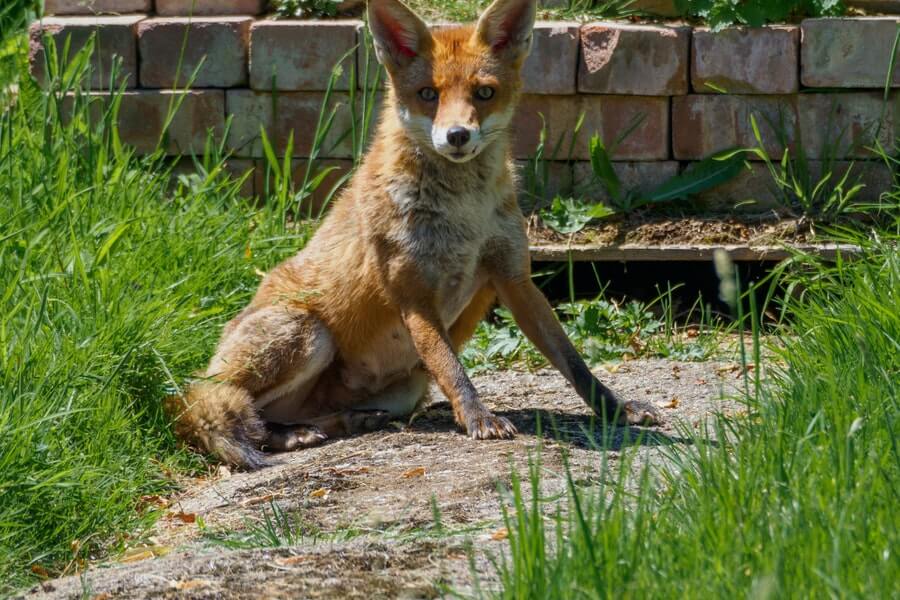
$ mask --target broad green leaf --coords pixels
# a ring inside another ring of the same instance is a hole
[[[717,157],[708,158],[694,165],[682,174],[674,177],[645,196],[637,204],[655,203],[689,197],[722,184],[736,177],[744,167],[744,159],[738,154],[731,154],[729,158],[723,160]]]

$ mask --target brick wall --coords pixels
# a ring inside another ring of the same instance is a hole
[[[749,118],[756,115],[765,148],[774,157],[804,151],[815,168],[826,151],[847,166],[851,160],[866,161],[875,132],[887,147],[900,135],[900,92],[892,92],[884,111],[882,93],[899,16],[808,20],[799,25],[713,32],[703,28],[611,22],[538,22],[533,51],[525,66],[525,94],[515,120],[514,154],[523,166],[534,153],[543,125],[550,145],[561,142],[561,149],[545,148],[543,156],[557,159],[548,170],[547,192],[568,191],[574,185],[601,199],[603,191],[590,184],[588,138],[596,131],[609,143],[633,126],[633,130],[614,150],[615,165],[627,186],[645,188],[714,153],[731,147],[756,145]],[[258,15],[265,5],[261,0],[196,1],[197,18],[182,17],[192,0],[157,0],[153,14],[150,0],[94,0],[94,10],[135,13],[116,16],[55,15],[33,25],[31,33],[32,73],[45,82],[43,34],[80,48],[95,30],[99,40],[90,85],[99,103],[106,98],[114,55],[123,61],[118,80],[126,85],[120,113],[122,138],[143,153],[154,149],[174,90],[196,76],[165,142],[166,153],[177,155],[201,151],[207,130],[225,136],[235,172],[257,171],[245,184],[245,192],[261,194],[266,187],[260,129],[265,129],[277,154],[284,154],[292,133],[294,168],[299,172],[306,168],[313,133],[333,64],[346,58],[331,97],[339,103],[332,135],[324,143],[323,165],[334,167],[333,181],[352,166],[352,145],[343,132],[350,127],[349,93],[354,77],[361,88],[363,50],[352,51],[362,37],[361,21],[276,21]],[[720,189],[703,195],[709,205],[724,209],[751,198],[765,206],[772,198],[771,182],[760,163]],[[885,167],[865,162],[858,169],[873,193],[890,179]],[[86,0],[47,0],[48,11],[83,11]],[[892,88],[900,87],[900,59],[891,76]],[[581,114],[585,116],[579,137],[570,139]],[[220,15],[224,4],[240,14]]]

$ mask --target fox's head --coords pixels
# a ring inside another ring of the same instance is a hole
[[[391,81],[399,119],[407,135],[421,145],[454,162],[468,162],[505,132],[512,117],[521,84],[520,68],[530,49],[537,0],[495,0],[474,26],[448,27],[430,31],[424,22],[398,0],[368,0],[368,19],[379,61],[385,66]]]

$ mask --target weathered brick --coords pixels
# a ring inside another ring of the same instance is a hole
[[[576,79],[578,60],[579,26],[576,22],[537,22],[534,29],[532,49],[522,68],[523,92],[541,94],[576,94]]]
[[[45,0],[44,9],[44,15],[76,15],[109,14],[146,13],[152,10],[152,0]]]
[[[892,189],[893,181],[891,170],[883,161],[835,161],[831,163],[824,163],[820,161],[810,161],[810,170],[814,181],[820,180],[826,172],[826,167],[832,174],[828,184],[833,187],[849,172],[847,181],[844,185],[845,192],[858,183],[864,186],[854,198],[855,202],[877,202],[882,194],[888,192]]]
[[[187,16],[248,15],[256,15],[262,13],[266,7],[266,0],[155,0],[157,14],[164,16]]]
[[[706,93],[722,90],[728,93],[763,94],[790,94],[798,92],[799,28],[790,26],[774,26],[762,28],[732,28],[714,32],[706,28],[694,30],[691,75],[692,85],[695,92]]]
[[[254,186],[255,178],[254,173],[247,173],[255,170],[255,161],[248,159],[229,158],[224,164],[224,169],[230,177],[236,180],[243,179],[239,192],[240,197],[249,198],[254,197]],[[185,157],[178,160],[172,170],[172,176],[176,179],[181,176],[201,175],[194,160],[189,157]]]
[[[802,37],[801,54],[801,77],[803,85],[810,87],[868,88],[883,88],[891,60],[891,53],[899,19],[895,17],[851,18],[823,19],[806,19],[801,24]],[[900,87],[900,50],[899,48],[891,79],[892,87]]]
[[[831,180],[836,185],[849,169],[850,174],[844,187],[845,191],[858,182],[865,186],[854,199],[857,202],[876,202],[881,199],[882,194],[889,192],[893,189],[894,179],[890,168],[882,161],[858,161],[854,162],[838,161],[827,166],[833,173]],[[810,168],[814,177],[821,178],[824,171],[825,163],[814,161]]]
[[[218,87],[224,88],[247,85],[247,47],[251,17],[182,18],[164,17],[143,20],[138,26],[139,49],[141,58],[140,77],[141,86],[148,88],[168,88],[186,85],[199,65],[196,77],[190,86],[195,88]]]
[[[185,92],[168,90],[136,90],[122,92],[118,115],[119,136],[124,144],[132,146],[138,154],[149,154],[155,151],[162,136],[161,146],[165,153],[172,156],[202,153],[209,135],[215,140],[221,140],[224,130],[224,115],[225,111],[224,92],[217,90],[194,90]],[[95,120],[108,110],[111,96],[108,92],[94,92],[88,99]],[[165,136],[161,133],[171,110],[175,112]],[[66,103],[70,106],[73,99],[69,96]]]
[[[719,95],[691,96],[673,99],[673,148],[675,157],[684,160],[698,160],[719,151],[737,147],[748,148],[758,146],[750,124],[750,116],[755,115],[767,153],[773,158],[781,158],[783,151],[782,138],[786,139],[793,152],[802,151],[810,158],[818,158],[827,154],[833,157],[864,158],[872,156],[866,147],[872,145],[877,130],[882,144],[889,148],[898,134],[898,116],[900,112],[900,94],[894,94],[885,108],[879,92],[838,94],[805,94],[797,96],[731,96]],[[884,123],[878,127],[884,109]]]
[[[531,158],[539,142],[542,126],[545,121],[547,132],[544,153],[546,159],[589,159],[589,139],[598,132],[608,147],[636,123],[632,132],[617,145],[613,157],[618,160],[666,160],[669,155],[669,99],[662,97],[606,96],[581,95],[569,96],[524,95],[517,111],[512,128],[514,134],[513,153],[516,158]],[[573,133],[582,112],[584,116],[583,125],[573,144]]]
[[[799,110],[803,147],[808,156],[816,158],[826,155],[841,158],[864,158],[873,156],[867,148],[873,145],[876,133],[883,148],[890,149],[900,134],[900,93],[893,93],[885,106],[882,94],[877,92],[858,92],[835,94],[804,94],[799,97]]]
[[[349,87],[351,70],[355,69],[353,53],[345,57],[355,46],[359,23],[355,21],[288,21],[266,20],[253,23],[250,32],[250,86],[258,90],[305,91],[326,90],[334,66],[345,58],[341,66],[342,74],[336,81],[333,89],[347,91]]]
[[[677,160],[699,160],[721,151],[736,148],[758,147],[751,125],[751,116],[755,116],[766,152],[773,158],[780,158],[784,150],[780,133],[790,140],[794,139],[798,124],[797,96],[690,95],[673,99],[672,111],[673,153]]]
[[[227,113],[233,117],[227,144],[240,157],[263,157],[263,149],[260,132],[262,126],[275,151],[280,155],[285,153],[289,138],[293,135],[294,150],[293,157],[309,157],[320,112],[325,94],[316,92],[286,92],[274,94],[241,89],[227,91],[226,102]],[[331,158],[350,158],[352,154],[352,144],[348,135],[343,135],[352,128],[348,94],[337,92],[331,95],[331,102],[338,107],[334,121],[320,151],[320,156]]]
[[[68,63],[87,43],[96,32],[89,85],[92,89],[109,89],[113,66],[116,60],[121,59],[116,86],[123,82],[127,88],[134,88],[137,84],[136,26],[144,17],[138,16],[76,17],[49,17],[33,23],[30,28],[30,48],[29,57],[31,73],[42,86],[47,84],[45,39],[46,35],[52,39],[57,50],[58,66],[62,66],[61,58],[67,41],[69,39]]]
[[[696,199],[707,210],[718,212],[730,212],[737,211],[751,213],[757,213],[779,208],[781,203],[775,181],[767,166],[763,163],[755,162],[749,164],[733,178],[713,188],[698,194]]]
[[[318,216],[329,196],[334,189],[353,167],[353,161],[341,159],[319,159],[314,162],[310,175],[311,179],[325,170],[329,169],[318,187],[312,191],[311,195],[303,199],[300,209],[300,216]],[[271,173],[264,161],[258,161],[255,176],[256,193],[264,200],[273,192],[274,180]],[[294,159],[291,163],[291,176],[296,191],[300,191],[309,163],[309,159]],[[337,190],[331,201],[335,201],[337,197]]]
[[[623,193],[631,192],[640,194],[652,191],[679,173],[679,163],[675,161],[657,161],[655,162],[613,162],[613,169],[621,183]],[[579,161],[574,164],[574,177],[576,193],[593,201],[606,202],[610,199],[607,189],[599,179],[595,177],[590,162]]]
[[[581,30],[581,57],[578,76],[578,90],[585,93],[652,95],[664,96],[681,95],[688,93],[688,74],[690,29],[686,27],[672,27],[610,23],[585,24]]]
[[[573,192],[573,176],[572,163],[564,161],[554,161],[544,160],[540,161],[518,160],[514,162],[519,180],[518,185],[519,204],[525,215],[549,205],[557,195],[570,196]]]
[[[789,190],[780,190],[768,167],[761,163],[751,163],[747,169],[742,170],[737,177],[702,193],[697,198],[707,210],[732,212],[736,210],[751,213],[765,212],[785,207],[793,199]],[[871,202],[877,201],[880,195],[890,188],[892,181],[890,169],[882,162],[864,161],[857,162],[839,161],[826,163],[821,161],[812,160],[807,163],[809,170],[809,185],[816,186],[827,173],[832,173],[829,179],[819,192],[826,195],[836,187],[846,173],[850,171],[847,181],[844,185],[845,192],[858,183],[866,186],[854,197],[854,201]],[[776,169],[780,172],[780,165],[775,165]]]

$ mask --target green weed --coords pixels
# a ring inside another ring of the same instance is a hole
[[[561,234],[578,233],[594,219],[601,219],[618,214],[627,214],[639,208],[687,199],[729,181],[738,175],[745,165],[741,152],[725,153],[708,158],[693,165],[682,173],[674,176],[648,193],[625,189],[616,171],[611,157],[616,147],[637,126],[636,122],[608,149],[598,134],[593,134],[589,145],[592,173],[591,179],[575,187],[576,198],[556,197],[549,206],[539,211],[542,223]],[[598,183],[606,190],[606,197],[603,202],[596,202],[586,197],[585,189],[594,188]],[[537,155],[534,161],[541,161],[541,156]]]
[[[592,300],[572,301],[558,305],[557,313],[568,336],[584,358],[591,364],[641,357],[663,357],[681,360],[706,360],[722,352],[722,342],[729,329],[724,323],[710,316],[699,300],[683,321],[692,325],[678,325],[672,314],[672,288],[662,293],[652,303],[628,302],[615,302],[600,295]],[[490,319],[481,323],[470,341],[461,353],[462,362],[472,373],[521,366],[532,369],[547,365],[546,359],[527,340],[507,309],[498,307]]]
[[[286,512],[275,502],[270,502],[269,508],[263,508],[261,518],[251,521],[246,519],[242,530],[225,532],[207,532],[203,538],[209,543],[231,549],[266,548],[273,548],[286,547],[298,545],[309,537],[312,532],[307,530],[296,517]]]
[[[392,525],[386,529],[355,525],[344,525],[334,531],[325,531],[313,524],[304,522],[296,513],[285,512],[276,502],[271,502],[269,507],[264,507],[259,517],[244,520],[243,527],[237,530],[217,531],[204,531],[203,539],[209,544],[231,549],[280,548],[302,545],[308,547],[325,542],[344,542],[371,534],[377,534],[380,541],[392,540],[400,542],[427,539],[442,539],[448,537],[470,535],[482,532],[496,523],[489,521],[481,521],[455,527],[442,526],[438,505],[433,504],[433,524],[411,527],[407,524]]]
[[[258,275],[303,246],[313,226],[301,223],[286,225],[276,204],[260,207],[237,196],[240,184],[225,174],[221,144],[208,143],[197,175],[174,179],[171,163],[159,154],[141,158],[121,144],[116,124],[119,96],[102,103],[92,101],[76,86],[91,62],[81,55],[65,73],[58,73],[46,94],[24,79],[16,102],[0,112],[0,299],[0,551],[0,590],[8,591],[29,581],[29,568],[55,573],[85,557],[97,558],[123,549],[126,540],[115,535],[145,526],[156,517],[136,508],[140,495],[167,492],[172,486],[166,472],[201,469],[204,463],[177,447],[159,401],[206,361],[225,320],[245,305],[259,283]]]
[[[675,0],[675,7],[682,16],[698,18],[716,30],[732,25],[742,25],[756,27],[773,22],[793,21],[806,17],[837,16],[846,13],[846,5],[840,0],[746,0],[742,1],[730,0]]]
[[[772,341],[764,379],[758,323],[753,320],[752,368],[746,376],[746,415],[717,416],[699,431],[686,427],[679,433],[692,443],[667,447],[667,462],[653,472],[644,469],[628,480],[609,476],[602,451],[598,485],[579,490],[572,482],[567,500],[555,511],[539,502],[540,476],[532,471],[529,485],[514,479],[507,520],[510,536],[506,555],[495,563],[503,586],[497,597],[524,598],[894,597],[900,568],[895,508],[900,472],[900,454],[896,443],[900,410],[900,312],[895,299],[900,295],[900,188],[894,188],[883,200],[892,204],[893,225],[868,238],[857,233],[847,240],[863,247],[863,254],[852,261],[829,263],[800,253],[780,271],[780,282],[794,291],[784,298],[785,334]]]
[[[284,18],[311,19],[332,18],[338,15],[343,0],[274,0],[273,7],[277,16]]]

